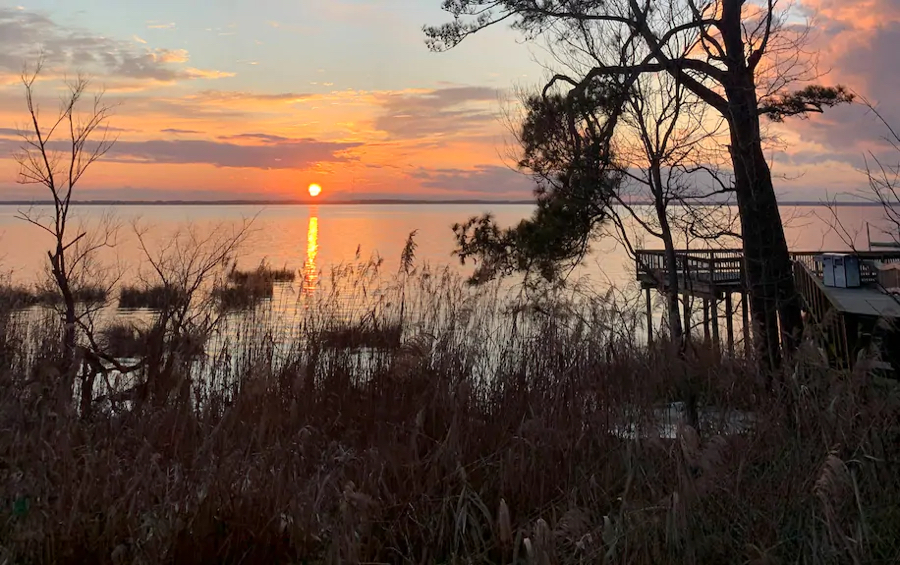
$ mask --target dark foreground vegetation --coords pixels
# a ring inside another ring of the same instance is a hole
[[[448,276],[409,276],[352,317],[348,327],[389,328],[390,338],[336,346],[335,320],[348,314],[335,311],[327,287],[305,303],[291,331],[279,330],[267,319],[246,318],[191,363],[171,363],[181,346],[149,354],[131,385],[168,379],[153,402],[114,393],[118,376],[93,401],[89,415],[60,387],[61,331],[57,319],[6,307],[0,310],[0,562],[21,563],[783,563],[893,563],[900,559],[900,397],[892,387],[873,382],[864,374],[835,373],[824,366],[817,351],[803,347],[774,394],[765,391],[751,361],[721,357],[698,343],[682,357],[661,342],[648,350],[633,339],[635,316],[605,297],[545,296],[522,304],[488,290],[466,291]],[[694,398],[702,414],[697,427],[680,425],[674,440],[650,433],[655,411],[670,401]],[[106,339],[129,344],[128,356],[170,343],[149,331],[124,326],[107,331]],[[749,430],[728,434],[727,410],[756,414]],[[647,433],[625,433],[629,421]]]

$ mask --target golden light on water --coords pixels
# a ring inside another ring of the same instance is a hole
[[[318,279],[318,273],[316,260],[318,251],[318,218],[314,211],[313,211],[309,219],[307,238],[307,250],[306,259],[303,269],[303,290],[309,292],[315,291]]]
[[[319,196],[320,193],[321,195],[322,190],[321,186],[317,184],[314,183],[309,185],[308,190],[310,196],[315,197]]]

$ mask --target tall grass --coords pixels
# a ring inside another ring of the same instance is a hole
[[[765,393],[751,363],[698,347],[681,356],[662,341],[649,349],[634,339],[637,314],[612,297],[557,290],[520,299],[493,288],[470,290],[448,271],[412,268],[386,284],[372,262],[336,268],[314,294],[301,296],[290,328],[266,310],[235,318],[199,362],[172,364],[178,386],[164,403],[142,404],[106,396],[87,419],[46,399],[72,392],[54,390],[59,328],[0,308],[0,553],[0,562],[57,563],[758,563],[888,563],[900,560],[900,433],[897,391],[859,374],[833,373],[813,350],[800,352],[778,394]],[[653,422],[661,406],[684,398],[689,390],[702,407],[753,412],[755,425],[742,433],[727,433],[728,419],[706,418],[698,429],[682,423],[674,440],[648,434],[622,435],[623,425]],[[398,339],[339,348],[332,340],[337,330],[362,326],[399,329]]]

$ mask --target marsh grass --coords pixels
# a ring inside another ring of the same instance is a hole
[[[13,308],[26,308],[32,306],[41,306],[52,307],[61,305],[63,301],[62,295],[56,289],[42,288],[31,288],[4,283],[0,283],[0,303],[2,307]],[[86,304],[100,304],[107,300],[108,290],[100,286],[88,286],[73,290],[73,297],[77,303]]]
[[[73,289],[72,293],[76,303],[87,304],[99,304],[103,303],[107,300],[108,292],[107,288],[100,286],[92,286],[88,285]],[[38,288],[33,295],[34,304],[51,307],[63,304],[63,297],[56,288]]]
[[[271,280],[251,278],[239,283],[217,287],[212,290],[212,295],[219,305],[221,309],[227,311],[251,309],[261,301],[272,298],[274,293],[274,284]]]
[[[119,296],[118,307],[124,309],[139,309],[144,308],[148,309],[161,310],[169,308],[183,300],[183,293],[172,287],[161,284],[156,285],[149,285],[135,286],[125,285],[120,288]]]
[[[36,298],[33,291],[21,286],[16,286],[6,283],[0,283],[0,308],[22,308],[36,304]]]
[[[270,314],[255,312],[234,320],[230,333],[196,365],[172,364],[175,387],[165,403],[106,403],[87,418],[53,409],[58,327],[11,318],[0,343],[0,471],[0,561],[43,563],[673,563],[891,563],[900,559],[900,426],[897,389],[871,383],[865,374],[831,372],[813,349],[801,351],[777,394],[764,393],[750,361],[721,357],[698,345],[683,356],[661,340],[649,349],[634,338],[635,311],[614,297],[558,289],[520,299],[491,288],[469,290],[451,272],[421,268],[379,285],[376,265],[336,268],[315,295],[304,297],[290,328],[280,327]],[[627,439],[614,433],[623,421],[652,421],[657,409],[683,397],[688,389],[702,406],[754,411],[753,428],[740,434],[725,434],[727,422],[706,421],[698,430],[682,423],[674,440],[652,436]],[[333,346],[328,331],[343,327],[386,330],[399,324],[399,342],[388,348]],[[159,368],[147,367],[138,379],[150,379]]]
[[[386,322],[382,324],[372,318],[353,324],[340,324],[323,330],[320,337],[323,346],[328,348],[345,349],[373,348],[386,349],[395,349],[400,347],[403,328],[398,322]]]
[[[232,282],[239,285],[261,280],[272,282],[293,282],[297,276],[297,270],[290,269],[285,266],[279,269],[271,267],[267,262],[262,261],[257,268],[250,270],[239,270],[235,264],[228,275],[228,279]]]
[[[286,267],[279,269],[273,268],[264,261],[254,270],[239,270],[234,264],[226,277],[228,284],[218,286],[211,292],[223,311],[250,310],[262,301],[273,297],[275,284],[281,284],[293,282],[297,275],[296,271]]]
[[[100,342],[104,349],[106,351],[118,358],[132,358],[140,355],[146,353],[147,345],[145,337],[136,325],[128,322],[113,322],[104,327],[100,333]]]

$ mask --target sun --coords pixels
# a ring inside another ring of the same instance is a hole
[[[315,197],[319,195],[322,191],[322,189],[320,185],[314,183],[309,185],[308,190],[310,196]]]

